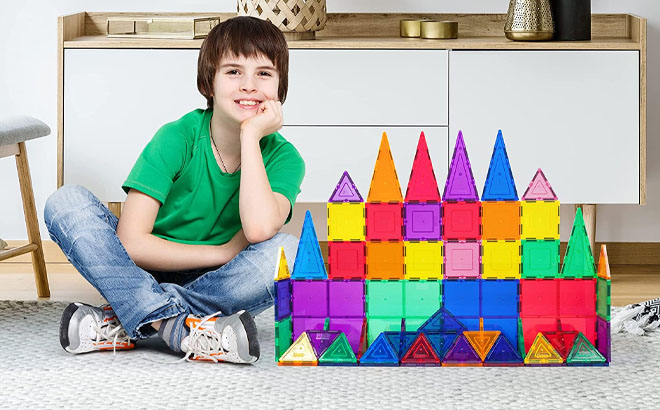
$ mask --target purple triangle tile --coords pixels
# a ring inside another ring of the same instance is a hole
[[[330,198],[327,202],[364,202],[363,198],[357,189],[353,181],[347,171],[344,172]]]
[[[339,336],[340,332],[336,331],[306,331],[317,358],[319,358],[335,340]]]
[[[454,363],[480,363],[481,359],[476,352],[472,347],[464,335],[461,335],[453,346],[449,351],[445,357],[443,362]]]
[[[467,152],[463,138],[462,131],[459,131],[449,171],[449,174],[446,182],[442,200],[445,201],[478,201],[479,199]]]

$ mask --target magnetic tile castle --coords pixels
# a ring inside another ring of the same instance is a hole
[[[518,195],[501,130],[497,135],[483,191],[479,197],[462,132],[458,134],[446,183],[441,196],[424,134],[420,135],[405,197],[402,193],[386,133],[383,134],[369,191],[365,201],[347,171],[343,173],[327,204],[328,242],[328,270],[325,266],[310,213],[306,213],[295,261],[291,273],[283,249],[279,251],[275,279],[275,358],[279,365],[314,366],[546,366],[551,365],[602,366],[610,363],[610,295],[611,281],[606,249],[603,244],[596,267],[580,209],[576,213],[563,264],[560,264],[559,200],[540,168],[520,199]]]

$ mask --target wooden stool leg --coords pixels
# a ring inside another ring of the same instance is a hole
[[[27,227],[28,239],[31,243],[38,247],[31,252],[33,267],[38,297],[50,297],[50,293],[48,280],[39,227],[39,221],[37,217],[32,185],[25,143],[22,141],[19,145],[19,154],[15,156],[18,173],[20,190],[22,196],[23,208]]]
[[[580,205],[575,205],[575,212],[578,208],[582,209],[585,226],[590,242],[590,245],[595,259],[598,256],[599,252],[597,252],[595,245],[596,232],[597,210],[597,204],[582,204]]]

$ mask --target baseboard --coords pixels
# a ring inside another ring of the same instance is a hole
[[[617,265],[660,265],[660,242],[611,242],[607,244],[609,260],[610,264]],[[47,263],[68,263],[67,259],[60,249],[52,240],[43,241],[44,255]],[[31,258],[29,254],[25,254],[0,262],[0,264],[5,263],[31,263]],[[322,253],[327,262],[328,245],[327,241],[320,241],[320,245]],[[10,247],[14,247],[24,245],[25,241],[9,240],[7,242]],[[566,242],[561,242],[561,256],[565,254]],[[597,241],[596,246],[598,250],[601,243]]]

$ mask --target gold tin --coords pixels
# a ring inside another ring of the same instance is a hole
[[[454,21],[440,21],[429,20],[421,22],[421,38],[428,39],[456,39],[458,36],[458,22]]]
[[[417,19],[401,19],[400,22],[400,37],[406,37],[413,38],[420,37],[420,24],[421,20]]]

